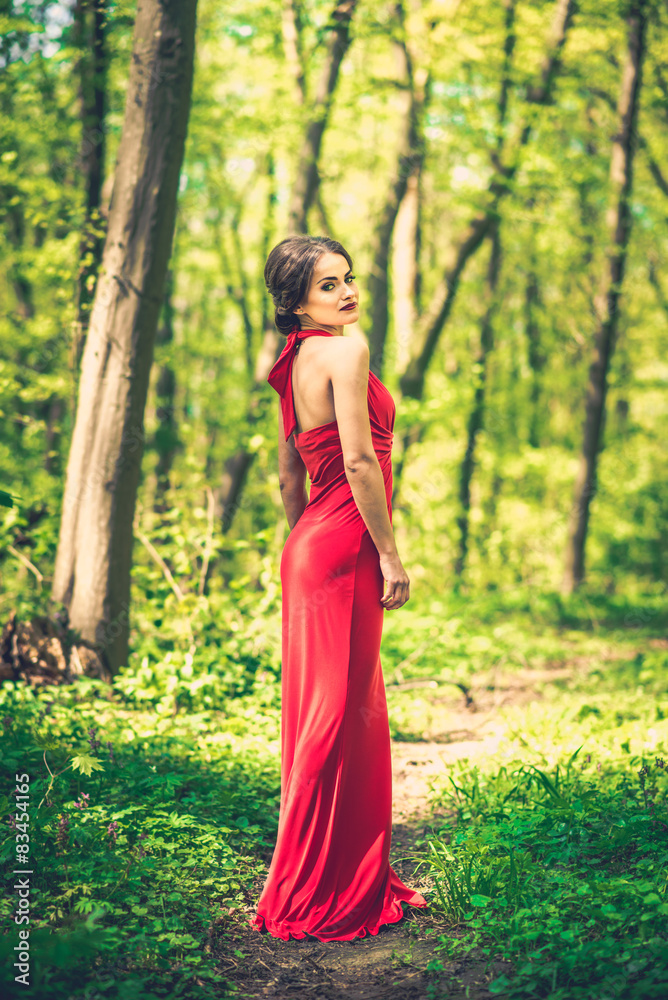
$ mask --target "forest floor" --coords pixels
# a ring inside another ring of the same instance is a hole
[[[402,921],[380,927],[379,933],[349,942],[321,942],[313,938],[284,942],[247,925],[255,910],[250,901],[246,908],[220,914],[211,945],[218,955],[221,969],[238,991],[238,998],[289,1000],[411,1000],[492,1000],[487,985],[507,969],[502,962],[491,962],[471,951],[463,961],[440,961],[440,969],[428,969],[429,962],[439,964],[438,934],[457,935],[431,907],[420,909],[406,906]],[[434,887],[410,857],[438,819],[428,801],[431,780],[456,758],[475,758],[493,752],[502,736],[497,713],[499,704],[526,702],[537,696],[530,682],[544,680],[544,672],[529,670],[530,677],[507,677],[508,688],[501,693],[476,692],[476,711],[457,706],[458,698],[447,698],[438,715],[438,732],[432,732],[432,739],[415,737],[409,742],[393,741],[393,829],[390,862],[405,884],[422,892]],[[266,875],[259,874],[253,889],[257,900]]]

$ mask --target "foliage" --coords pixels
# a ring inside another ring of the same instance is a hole
[[[249,426],[253,374],[246,357],[257,358],[269,306],[262,273],[266,248],[283,235],[309,104],[318,82],[331,3],[325,0],[300,3],[307,104],[300,104],[282,40],[281,3],[199,3],[196,75],[174,250],[173,339],[158,344],[147,408],[140,527],[152,535],[158,458],[169,412],[178,444],[163,507],[181,513],[186,534],[225,461],[241,447],[256,455],[228,539],[251,545],[248,553],[225,544],[216,525],[214,581],[223,583],[221,562],[258,582],[267,553],[276,565],[284,537],[276,468],[275,396],[266,386],[257,422]],[[502,215],[502,278],[486,390],[484,427],[478,439],[472,497],[468,584],[470,593],[524,583],[553,590],[559,583],[574,479],[593,322],[592,300],[602,268],[608,169],[625,38],[622,7],[581,4],[564,49],[554,102],[535,108],[525,98],[543,57],[553,5],[518,4],[506,130],[509,139],[529,115],[535,128]],[[0,410],[6,417],[0,437],[0,479],[25,499],[24,520],[9,520],[5,533],[46,577],[53,558],[77,388],[75,295],[80,231],[84,224],[80,123],[77,117],[77,42],[68,11],[60,4],[17,3],[3,22],[5,66],[0,84],[0,260],[1,313]],[[418,72],[429,73],[419,250],[420,308],[426,311],[451,249],[485,201],[492,164],[505,30],[503,5],[408,4],[405,29],[400,31],[390,4],[369,0],[359,6],[324,142],[320,189],[333,234],[351,249],[362,286],[362,331],[367,330],[371,304],[363,296],[372,242],[360,219],[377,218],[392,170],[403,95],[396,79],[395,40],[405,35]],[[657,182],[656,165],[665,162],[665,15],[657,4],[651,16],[632,209],[634,220],[618,340],[610,373],[605,438],[590,526],[587,572],[598,590],[614,590],[622,573],[643,587],[665,576],[666,474],[666,293],[659,262],[665,258],[665,193]],[[451,571],[457,548],[458,483],[476,374],[475,362],[488,250],[484,246],[465,270],[446,336],[435,352],[423,401],[399,400],[395,439],[398,457],[404,431],[417,421],[424,431],[403,472],[395,519],[399,551],[411,554],[413,584],[434,596]],[[135,5],[110,4],[108,17],[107,170],[101,226],[104,222],[124,105]],[[391,310],[385,379],[394,395],[407,350]],[[527,288],[535,278],[538,355],[531,355],[527,325]],[[2,551],[10,592],[22,591],[28,576]],[[161,370],[174,372],[174,396],[166,403],[157,390]]]
[[[511,964],[490,984],[491,993],[518,998],[549,997],[553,1000],[589,1000],[592,996],[630,1000],[663,996],[668,988],[668,776],[664,754],[667,741],[665,670],[668,656],[664,652],[635,658],[606,677],[595,668],[570,691],[556,695],[552,704],[509,713],[507,739],[484,764],[461,760],[433,789],[433,804],[449,815],[422,844],[420,862],[434,877],[434,902],[454,932],[440,934],[436,950],[447,960],[473,951]],[[564,745],[580,743],[568,757],[557,759]]]
[[[433,903],[452,929],[439,936],[430,967],[436,982],[439,963],[475,948],[508,959],[507,978],[518,997],[552,995],[545,988],[583,990],[600,984],[605,955],[628,955],[618,967],[629,983],[664,986],[661,935],[666,879],[666,774],[656,763],[668,735],[667,653],[662,645],[665,606],[655,594],[638,600],[576,595],[564,602],[549,595],[517,592],[469,604],[453,599],[444,639],[436,643],[430,631],[444,619],[442,606],[406,607],[402,615],[388,615],[382,653],[392,731],[402,739],[438,738],[440,721],[462,697],[452,686],[399,688],[394,681],[418,682],[443,670],[451,678],[467,682],[478,708],[488,692],[516,690],[534,674],[532,700],[500,705],[495,715],[498,730],[484,757],[445,768],[435,784],[433,802],[439,816],[417,859],[434,873]],[[208,707],[196,678],[181,678],[175,665],[187,655],[164,656],[165,678],[144,678],[138,654],[114,686],[88,679],[35,691],[9,682],[0,687],[0,717],[3,721],[3,787],[10,790],[15,773],[30,772],[30,831],[32,855],[40,860],[33,879],[34,996],[120,998],[124,988],[139,997],[220,995],[226,988],[219,963],[217,919],[228,908],[254,904],[274,844],[279,800],[280,718],[276,685],[258,686],[252,665],[239,694],[216,709]],[[158,624],[149,615],[137,626],[147,644],[175,632],[181,618],[175,603]],[[3,823],[0,853],[7,862],[14,848],[14,828]],[[4,956],[14,945],[12,933],[0,938]],[[10,918],[14,903],[7,895],[1,913]],[[417,657],[415,636],[429,640]],[[0,811],[6,817],[12,804],[4,797]],[[646,954],[654,965],[633,967]],[[261,619],[270,637],[273,616]],[[637,772],[647,765],[643,792]],[[442,664],[448,640],[453,656]],[[173,639],[175,652],[189,647]],[[268,643],[277,650],[278,633]]]
[[[175,721],[124,709],[117,696],[100,683],[84,679],[70,686],[36,692],[8,682],[0,690],[0,711],[3,716],[3,788],[12,789],[15,772],[30,774],[30,849],[36,872],[31,878],[31,987],[21,990],[21,996],[63,998],[71,996],[220,996],[224,981],[209,948],[210,929],[221,910],[245,900],[259,854],[269,849],[275,834],[278,804],[276,758],[268,753],[255,708],[252,723],[242,712],[218,727],[209,713],[192,713]],[[0,851],[5,864],[13,859],[17,816],[5,830]],[[10,961],[16,935],[0,937],[8,989],[14,986]],[[1,904],[4,918],[12,918],[14,902],[10,893]],[[5,817],[12,803],[4,795],[0,808]],[[267,718],[272,736],[276,719]]]
[[[474,389],[489,248],[486,243],[463,272],[447,330],[433,356],[423,400],[399,400],[397,382],[412,347],[396,319],[396,264],[390,273],[390,316],[384,380],[397,399],[396,456],[409,429],[422,432],[403,470],[392,522],[413,586],[410,607],[386,617],[382,651],[392,735],[407,741],[442,737],[443,700],[483,702],[540,669],[529,704],[497,705],[504,733],[485,761],[455,765],[432,799],[451,816],[423,845],[419,859],[434,875],[434,902],[451,929],[440,941],[443,959],[480,949],[509,963],[493,989],[507,996],[628,1000],[666,993],[666,774],[665,632],[667,291],[660,263],[666,259],[666,14],[652,3],[631,208],[633,227],[608,394],[604,442],[589,528],[586,585],[568,599],[557,593],[571,502],[604,241],[607,185],[625,40],[624,5],[581,2],[564,49],[552,101],[540,108],[527,99],[543,60],[554,4],[517,3],[513,59],[508,71],[506,141],[530,119],[534,130],[500,214],[501,273],[471,497],[468,569],[462,594],[453,594],[460,474]],[[36,983],[23,997],[218,997],[225,988],[209,934],[220,908],[253,898],[253,878],[267,861],[275,832],[279,790],[280,556],[286,535],[277,474],[275,397],[252,370],[270,313],[263,277],[265,253],[286,231],[291,189],[325,48],[331,0],[300,2],[305,101],[301,101],[283,41],[283,3],[199,0],[195,86],[173,254],[172,337],[159,341],[148,395],[133,556],[129,660],[109,688],[88,680],[37,692],[8,682],[0,688],[5,774],[31,774],[31,842],[39,864],[33,884]],[[82,149],[100,138],[81,130],[77,43],[70,4],[15,0],[0,15],[0,452],[0,617],[58,613],[47,596],[58,539],[66,464],[78,388],[76,292],[85,219]],[[396,161],[396,138],[405,95],[396,74],[396,43],[408,43],[415,73],[428,76],[414,306],[424,316],[470,220],[486,207],[495,162],[507,5],[411,2],[402,27],[386,0],[360,2],[326,130],[313,232],[327,228],[351,250],[361,282],[363,334],[372,308],[364,293],[374,229]],[[102,203],[93,223],[103,235],[123,114],[136,3],[108,4],[107,161]],[[227,460],[243,449],[254,458],[229,532],[209,506]],[[156,467],[167,443],[175,449],[165,489]],[[8,861],[15,838],[8,828],[0,852]],[[159,390],[163,374],[173,375],[171,397]],[[3,958],[14,944],[0,936]]]

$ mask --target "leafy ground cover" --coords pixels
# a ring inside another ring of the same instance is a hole
[[[4,730],[2,764],[8,790],[16,773],[30,774],[29,832],[34,871],[31,881],[31,953],[33,957],[33,987],[17,991],[26,997],[221,996],[225,985],[207,948],[207,930],[222,904],[234,906],[275,836],[280,784],[276,756],[266,753],[265,731],[276,732],[276,715],[257,719],[213,717],[204,712],[165,717],[124,707],[119,691],[108,691],[98,682],[83,680],[75,684],[36,692],[7,683],[0,694]],[[3,861],[12,865],[16,826],[22,819],[5,795],[0,806],[5,817],[11,812],[13,823],[4,826]],[[18,937],[13,932],[2,936],[3,959],[10,955]],[[4,916],[13,918],[16,902],[11,893],[3,900]]]
[[[280,709],[271,638],[277,630],[272,610],[266,624],[220,651],[238,695],[211,707],[214,690],[207,669],[215,639],[207,633],[204,657],[166,651],[150,628],[150,611],[144,607],[137,656],[112,687],[90,680],[36,690],[8,682],[0,688],[3,787],[10,794],[16,773],[30,774],[31,920],[32,986],[15,991],[11,973],[16,898],[10,890],[2,902],[4,932],[0,938],[7,992],[31,998],[218,997],[292,996],[307,985],[320,997],[383,996],[390,983],[397,999],[457,997],[639,998],[664,995],[668,989],[666,935],[668,848],[665,753],[668,722],[667,649],[660,593],[638,601],[581,596],[564,605],[555,597],[517,592],[470,603],[432,604],[386,619],[383,653],[392,734],[410,772],[422,769],[421,745],[433,760],[428,779],[409,800],[408,815],[395,824],[392,863],[428,897],[430,908],[366,941],[350,943],[277,942],[250,929],[247,922],[271,858],[278,816]],[[2,859],[13,864],[19,816],[8,793],[2,800]],[[423,802],[420,822],[409,816]]]
[[[436,948],[443,962],[475,949],[513,966],[489,984],[491,993],[511,997],[549,997],[555,1000],[577,1000],[662,997],[668,995],[668,771],[664,754],[668,735],[667,642],[611,665],[591,663],[570,678],[567,686],[553,685],[541,702],[505,711],[506,735],[496,752],[480,763],[462,759],[433,784],[432,805],[446,812],[448,818],[417,846],[427,854],[418,861],[435,876],[439,907],[448,925]]]

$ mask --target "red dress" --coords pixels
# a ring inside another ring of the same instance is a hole
[[[281,559],[282,603],[282,663],[281,802],[276,848],[252,925],[284,940],[311,935],[321,941],[345,940],[377,934],[381,925],[399,921],[403,915],[401,901],[420,907],[428,905],[422,895],[404,885],[390,864],[392,789],[390,736],[384,683],[379,655],[384,609],[380,602],[384,588],[378,553],[355,502],[345,472],[336,420],[294,435],[294,443],[305,464],[311,484],[308,504],[286,540]],[[392,469],[391,458],[395,412],[393,397],[372,371],[368,383],[368,404],[373,445],[383,473],[389,514],[391,520]],[[286,439],[296,428],[291,379],[292,364],[299,340],[309,336],[334,336],[324,331],[294,329],[267,379],[280,395]]]

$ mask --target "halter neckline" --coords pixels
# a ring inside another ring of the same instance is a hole
[[[280,396],[286,442],[296,428],[296,419],[291,379],[292,367],[299,341],[311,336],[317,335],[331,337],[336,335],[320,329],[302,329],[295,325],[288,336],[286,344],[267,377],[267,381]]]

